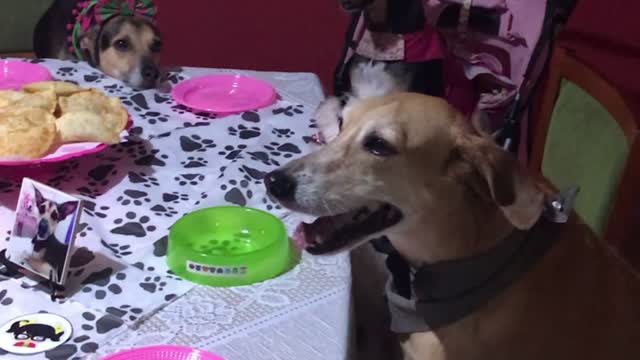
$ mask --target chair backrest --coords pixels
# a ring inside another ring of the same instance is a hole
[[[632,262],[640,264],[640,207],[640,121],[621,93],[597,73],[573,57],[563,48],[555,48],[545,83],[539,90],[539,108],[534,120],[535,127],[530,166],[534,171],[541,173],[554,188],[559,189],[573,185],[580,186],[581,190],[576,205],[576,212],[593,231],[621,250]]]
[[[32,51],[32,43],[33,31],[38,21],[53,1],[51,0],[25,0],[21,1],[0,1],[0,55],[13,56],[19,55],[24,56]]]

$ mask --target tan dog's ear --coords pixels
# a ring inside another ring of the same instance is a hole
[[[471,170],[466,175],[471,186],[477,191],[487,193],[501,210],[514,227],[524,230],[532,227],[541,215],[544,203],[544,195],[532,178],[512,155],[501,149],[488,138],[472,136],[466,136],[458,139],[458,144],[456,149],[459,153],[462,161],[469,165]]]
[[[79,45],[82,52],[82,56],[93,66],[98,66],[97,62],[96,45],[98,33],[98,30],[96,26],[92,26],[85,32],[79,40]]]

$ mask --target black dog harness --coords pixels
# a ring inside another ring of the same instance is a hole
[[[566,223],[571,212],[578,189],[572,188],[557,195],[547,201],[542,216],[532,228],[526,231],[516,230],[492,248],[477,256],[422,265],[419,269],[414,269],[405,261],[393,247],[387,238],[375,239],[373,243],[376,250],[388,254],[386,265],[392,276],[386,287],[386,297],[391,316],[391,330],[397,333],[410,333],[430,331],[455,322],[480,308],[528,272],[552,247],[558,239],[562,224]]]

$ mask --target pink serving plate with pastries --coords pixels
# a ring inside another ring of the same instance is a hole
[[[108,144],[92,142],[86,142],[84,143],[70,143],[61,145],[54,151],[44,157],[36,159],[12,159],[0,158],[0,166],[31,166],[49,163],[59,162],[99,152],[105,149],[109,146]],[[133,124],[131,117],[129,117],[126,130],[121,133],[121,141],[124,141],[128,133],[128,129],[130,129]]]

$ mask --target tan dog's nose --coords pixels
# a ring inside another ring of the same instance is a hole
[[[155,65],[153,64],[147,64],[143,66],[142,71],[142,75],[143,79],[147,82],[155,82],[159,77],[159,71]]]
[[[268,192],[273,196],[279,200],[290,200],[294,197],[297,184],[294,178],[283,171],[279,170],[275,170],[265,176],[264,181],[266,187]]]

